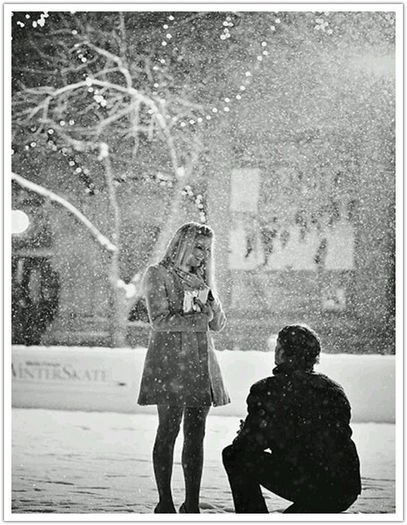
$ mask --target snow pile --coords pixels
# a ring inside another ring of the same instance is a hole
[[[155,406],[141,407],[137,405],[137,396],[146,350],[142,348],[125,349],[71,347],[34,347],[14,346],[12,356],[13,407],[57,409],[141,413],[155,413]],[[342,385],[352,405],[352,421],[357,422],[395,423],[395,356],[376,355],[322,354],[316,371],[324,373]],[[217,415],[243,417],[246,412],[246,399],[250,386],[259,379],[271,374],[274,361],[274,352],[238,351],[218,351],[217,354],[232,401],[230,405],[213,409],[212,414]]]

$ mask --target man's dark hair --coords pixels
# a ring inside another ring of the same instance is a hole
[[[287,364],[294,368],[304,370],[312,370],[314,365],[318,360],[319,355],[321,351],[321,345],[318,336],[315,331],[305,325],[299,324],[294,325],[287,325],[278,333],[278,339],[283,349]]]

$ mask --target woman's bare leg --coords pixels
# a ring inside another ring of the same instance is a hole
[[[175,443],[180,427],[183,411],[183,407],[159,405],[157,407],[159,419],[159,424],[153,450],[153,460],[154,472],[159,495],[159,502],[154,511],[156,513],[176,513],[172,497],[171,486],[171,480],[173,464],[173,455]]]
[[[203,442],[205,434],[205,430],[206,418],[209,411],[209,407],[186,407],[184,414],[184,422],[183,426],[184,434],[184,441],[182,453],[182,465],[184,474],[186,495],[185,501],[179,512],[188,513],[199,513],[199,496],[203,465]]]

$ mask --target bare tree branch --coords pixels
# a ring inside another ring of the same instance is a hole
[[[27,180],[18,174],[12,173],[11,175],[11,179],[17,182],[21,186],[26,188],[53,201],[58,203],[64,207],[78,219],[83,224],[87,227],[102,247],[113,253],[117,251],[117,247],[92,224],[77,208],[64,198],[56,194],[52,191],[42,186]]]

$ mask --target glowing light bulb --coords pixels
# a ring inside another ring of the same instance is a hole
[[[25,212],[21,210],[12,210],[11,224],[12,228],[12,234],[20,234],[27,230],[30,224],[29,218]]]

